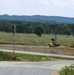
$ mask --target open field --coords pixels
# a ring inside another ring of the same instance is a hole
[[[42,35],[42,37],[39,37],[34,34],[21,34],[17,33],[15,37],[16,37],[16,39],[15,44],[16,42],[15,49],[18,50],[28,51],[39,52],[43,52],[55,54],[61,54],[70,55],[74,55],[74,48],[71,48],[69,47],[70,43],[74,43],[74,37],[72,36],[67,37],[66,35],[62,36],[64,35],[57,35],[57,42],[58,42],[62,45],[58,47],[50,48],[48,45],[48,43],[51,42],[51,38],[55,36],[51,35],[53,36],[49,35]],[[0,32],[0,49],[9,49],[13,50],[13,34],[12,33],[8,33]]]
[[[52,36],[54,39],[54,35],[42,35],[42,37],[39,37],[34,34],[24,34],[26,33],[21,34],[17,33],[15,37],[16,37],[16,43],[15,41],[16,44],[25,45],[30,45],[43,46],[47,46],[49,42],[50,44],[51,41]],[[12,44],[13,42],[13,34],[12,33],[8,33],[0,32],[0,44]],[[70,45],[70,43],[74,43],[74,37],[72,36],[67,37],[66,35],[57,35],[57,42],[58,42],[63,45],[66,46]]]

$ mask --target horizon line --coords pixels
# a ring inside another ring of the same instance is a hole
[[[59,15],[61,16],[56,15],[58,16],[54,15],[43,15],[39,14],[29,15],[20,15],[12,14],[14,15],[6,14],[0,14],[0,16],[4,15],[13,16],[42,16],[53,17],[59,17],[70,18],[74,18],[74,17],[63,16]]]

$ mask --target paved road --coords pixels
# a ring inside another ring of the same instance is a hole
[[[13,63],[5,62],[6,63],[1,62],[0,65],[0,75],[50,75],[51,72],[49,71],[51,71],[49,67],[43,66],[39,66],[38,63],[27,63],[17,62],[15,63],[11,62]],[[33,66],[33,64],[34,64],[34,65]],[[37,64],[37,65],[36,66],[36,64]]]
[[[50,54],[44,53],[32,52],[20,51],[15,50],[15,53],[27,54],[36,55],[48,56],[52,56],[61,57],[70,58],[74,58],[74,56],[63,55],[57,54]],[[0,51],[9,52],[13,52],[13,50],[0,49]]]
[[[61,70],[61,68],[63,68],[66,64],[68,66],[72,64],[74,64],[74,61],[49,61],[45,62],[0,62],[0,75],[51,75],[51,71],[54,70]],[[74,58],[74,56],[59,55],[55,54],[51,54],[41,53],[31,52],[19,51],[15,51],[16,53],[27,54],[38,55],[51,56],[65,57],[70,58]],[[1,51],[10,52],[14,52],[11,50],[2,50],[1,48]]]
[[[68,65],[74,64],[74,61],[48,61],[46,62],[0,62],[0,75],[51,75],[51,71],[54,70],[59,70],[66,65],[70,66]]]

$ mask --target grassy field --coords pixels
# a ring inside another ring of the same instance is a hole
[[[58,60],[74,60],[74,58],[63,58],[59,57],[45,56],[35,55],[25,54],[15,53],[15,55],[12,54],[14,53],[6,52],[0,52],[0,61],[29,61],[27,62],[34,61],[32,62],[41,61],[48,61],[55,60],[53,61]]]
[[[12,54],[14,53],[4,52],[0,52],[0,61],[48,61],[55,60],[55,58],[46,56],[35,55],[23,54],[15,53],[15,55]]]
[[[26,33],[21,34],[17,33],[15,37],[16,37],[16,43],[15,41],[16,44],[27,45],[43,45],[41,46],[46,45],[48,45],[49,42],[50,44],[52,36],[54,39],[54,35],[42,35],[42,37],[39,37],[34,34],[24,34]],[[12,44],[13,42],[13,34],[11,33],[0,32],[0,44]],[[67,37],[66,35],[57,35],[57,42],[61,43],[61,44],[66,46],[70,44],[70,43],[74,43],[74,37],[72,36]]]

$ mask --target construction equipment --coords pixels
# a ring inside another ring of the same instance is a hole
[[[56,47],[62,45],[56,42],[53,43],[49,43],[49,45],[48,43],[49,47]]]
[[[51,38],[52,43],[47,44],[50,46],[48,47],[56,47],[62,45],[57,42],[54,41],[57,41],[53,38]]]
[[[74,47],[74,43],[72,43],[71,42],[70,47]]]

